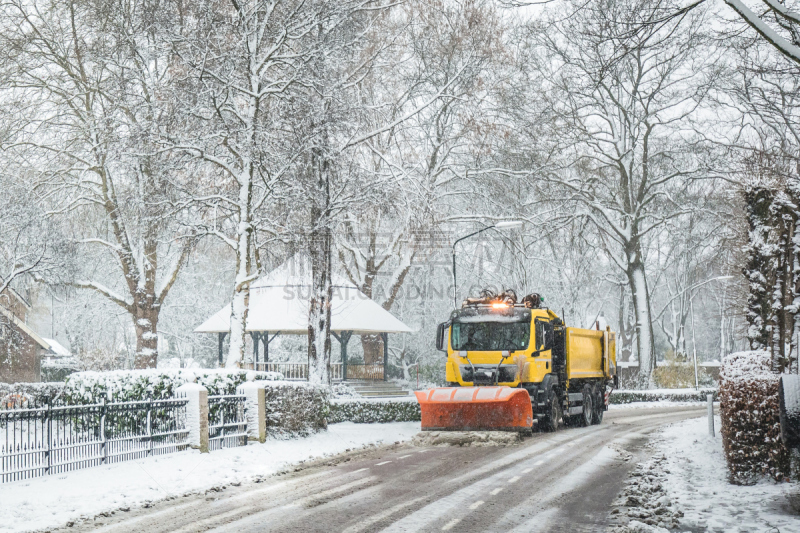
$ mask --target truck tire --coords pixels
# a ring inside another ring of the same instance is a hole
[[[594,417],[594,397],[592,388],[588,384],[583,387],[583,411],[579,420],[581,428],[591,425]]]
[[[557,394],[553,392],[550,398],[545,415],[542,420],[541,430],[548,432],[554,432],[558,430],[559,420],[562,416],[561,409]]]
[[[595,403],[592,420],[592,425],[598,425],[602,423],[605,411],[604,398],[602,394],[603,390],[599,384],[595,389],[596,393],[594,396]]]

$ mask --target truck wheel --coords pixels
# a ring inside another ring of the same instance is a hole
[[[561,417],[561,410],[558,399],[557,394],[552,394],[550,401],[547,407],[547,411],[542,421],[542,430],[549,432],[554,432],[558,430],[559,420]]]
[[[604,402],[604,398],[600,392],[602,390],[598,385],[597,389],[599,393],[594,396],[596,402],[594,412],[593,410],[592,424],[597,425],[601,424],[603,420],[605,408]]]
[[[589,385],[585,385],[583,389],[583,412],[580,418],[580,425],[583,427],[589,426],[592,422],[594,415],[594,410],[593,391]]]

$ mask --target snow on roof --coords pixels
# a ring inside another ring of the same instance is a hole
[[[71,352],[58,342],[54,339],[43,338],[44,341],[50,345],[50,349],[55,355],[60,356],[72,356]]]
[[[251,284],[246,331],[259,331],[281,332],[287,334],[307,334],[311,280],[309,263],[301,260],[290,260],[274,271]],[[401,333],[412,332],[410,328],[361,292],[351,283],[338,276],[333,275],[333,286],[331,331],[352,331],[356,333]],[[195,329],[195,333],[224,333],[230,331],[231,308],[229,303]]]
[[[295,255],[286,261],[280,266],[251,284],[250,288],[277,287],[312,287],[311,268],[311,264],[307,257],[299,255]],[[332,278],[331,282],[334,287],[345,287],[354,289],[358,289],[353,283],[336,273],[332,273]]]

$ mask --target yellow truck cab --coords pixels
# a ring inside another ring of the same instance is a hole
[[[503,386],[526,389],[530,395],[533,413],[539,427],[555,431],[561,418],[566,425],[600,424],[607,406],[608,395],[616,383],[615,335],[608,328],[604,331],[567,327],[553,311],[542,306],[542,298],[537,294],[530,294],[519,303],[511,290],[497,296],[485,290],[480,298],[467,298],[460,309],[453,311],[448,321],[439,325],[437,332],[437,348],[447,352],[446,377],[447,387]]]

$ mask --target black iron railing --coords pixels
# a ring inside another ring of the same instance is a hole
[[[30,409],[18,408],[0,410],[0,482],[8,482],[145,457],[183,450],[188,447],[188,431],[186,427],[186,398],[161,400],[113,403],[102,402],[97,404],[74,406],[50,406]]]
[[[247,444],[247,424],[245,414],[245,395],[213,395],[208,397],[209,445],[209,451],[232,447],[243,446]]]

